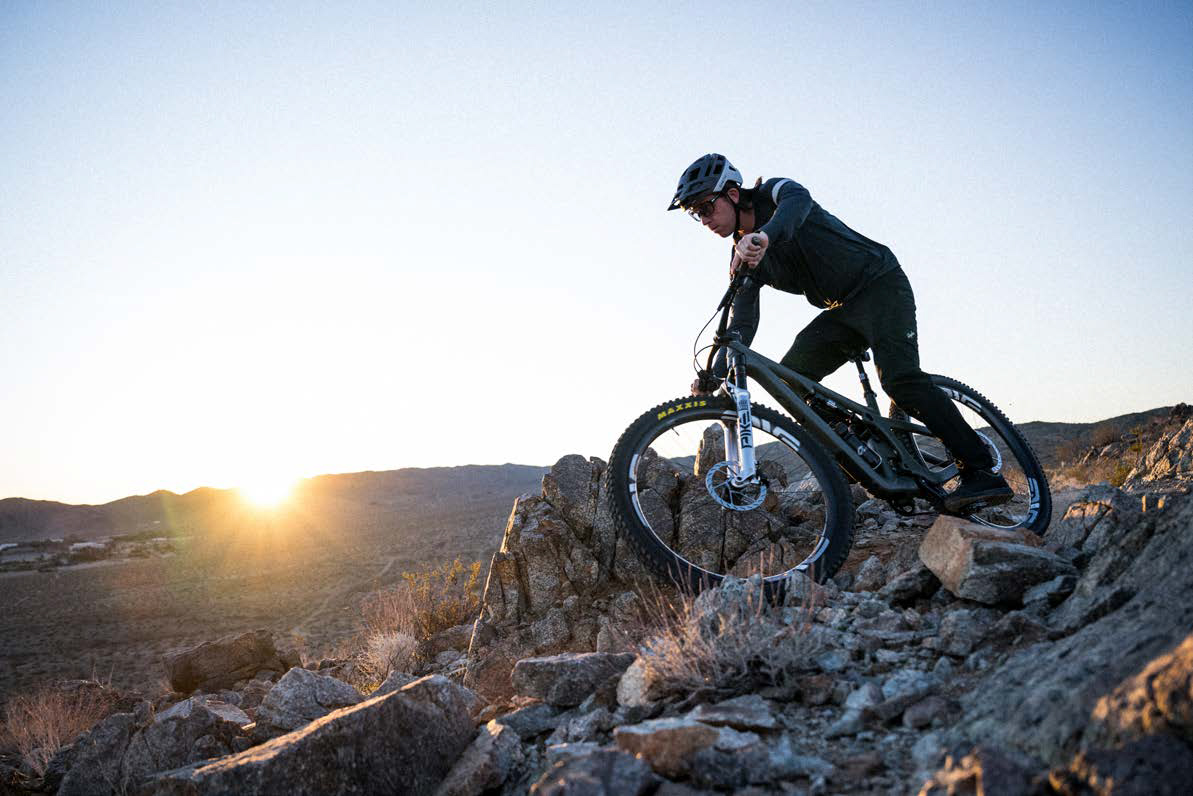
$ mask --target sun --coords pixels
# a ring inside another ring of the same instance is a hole
[[[282,504],[292,495],[296,482],[294,478],[265,476],[252,479],[238,487],[238,491],[246,501],[260,508],[275,508]]]

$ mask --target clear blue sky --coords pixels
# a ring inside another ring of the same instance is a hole
[[[178,491],[332,472],[504,461],[547,464],[570,451],[605,457],[622,428],[647,407],[683,392],[690,380],[689,347],[724,286],[726,243],[665,207],[682,167],[707,150],[725,152],[748,178],[783,175],[801,181],[827,210],[896,251],[917,290],[923,366],[978,385],[1016,420],[1087,421],[1193,398],[1193,4],[1081,3],[602,4],[577,10],[568,4],[260,4],[224,3],[65,4],[0,2],[0,416],[4,421],[0,494],[95,503],[162,487]],[[767,292],[757,348],[778,357],[815,311],[799,297]],[[828,384],[851,391],[853,378],[843,369]]]

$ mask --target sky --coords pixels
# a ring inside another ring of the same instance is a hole
[[[0,3],[0,495],[96,504],[161,488],[227,487],[336,472],[502,462],[548,465],[569,452],[606,458],[621,430],[646,409],[688,390],[692,342],[725,288],[728,245],[681,214],[663,211],[686,164],[707,151],[724,152],[747,178],[789,176],[849,226],[892,247],[916,289],[922,366],[977,386],[1013,419],[1085,422],[1193,399],[1193,3],[626,3],[574,4]],[[777,360],[817,311],[800,297],[765,290],[756,349]],[[856,397],[856,375],[847,366],[825,383]]]

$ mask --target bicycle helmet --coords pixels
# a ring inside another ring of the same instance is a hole
[[[743,181],[742,176],[722,154],[710,153],[698,159],[685,169],[679,181],[676,192],[667,210],[672,210],[684,207],[693,200],[708,193],[720,193],[728,182],[733,182],[740,186]]]

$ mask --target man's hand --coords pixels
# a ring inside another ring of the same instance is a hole
[[[691,395],[705,395],[713,393],[718,389],[721,380],[712,375],[709,371],[700,370],[697,379],[692,382],[691,389]]]
[[[743,236],[736,245],[735,250],[736,260],[752,269],[758,265],[764,255],[770,240],[765,232],[755,232]]]

